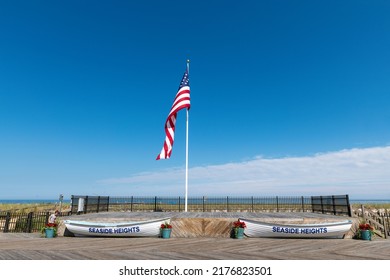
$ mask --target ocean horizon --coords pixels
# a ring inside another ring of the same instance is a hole
[[[60,203],[59,199],[0,199],[0,204],[53,204]],[[353,204],[385,204],[389,203],[390,205],[390,199],[350,199],[350,203]],[[66,203],[70,203],[72,201],[69,199],[65,199],[61,202]]]

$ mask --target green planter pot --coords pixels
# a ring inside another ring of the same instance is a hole
[[[54,236],[54,229],[52,228],[49,228],[45,229],[45,237],[48,238],[53,238]]]
[[[371,231],[367,230],[361,230],[361,239],[364,240],[371,240]]]
[[[165,229],[161,229],[161,237],[165,239],[166,239],[170,238],[172,229],[170,228],[163,228]]]
[[[244,228],[236,228],[235,231],[235,238],[238,239],[243,239],[244,237]]]

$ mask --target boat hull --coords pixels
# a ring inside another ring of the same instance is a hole
[[[114,237],[158,237],[160,234],[160,230],[161,224],[170,222],[170,218],[166,218],[162,219],[143,221],[137,221],[118,223],[103,223],[95,222],[77,221],[65,220],[64,223],[67,230],[68,231],[75,236]]]
[[[249,237],[257,237],[280,238],[343,238],[350,229],[352,225],[352,221],[347,221],[331,223],[315,224],[274,224],[244,219],[240,218],[239,220],[245,222],[246,226],[244,234]]]

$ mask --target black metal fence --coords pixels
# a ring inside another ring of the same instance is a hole
[[[40,232],[47,222],[51,212],[37,212],[21,213],[6,211],[8,212],[0,212],[0,231],[5,233],[10,232],[10,233],[21,232],[29,233],[36,232]],[[60,216],[64,214],[61,212]]]
[[[312,210],[313,212],[322,213],[330,213],[336,215],[342,215],[346,214],[351,217],[352,215],[352,211],[350,205],[349,196],[347,195],[334,195],[330,196],[312,196],[311,198]]]
[[[302,196],[292,197],[282,197],[278,196],[272,197],[232,197],[228,196],[220,197],[210,197],[206,196],[196,197],[189,197],[187,201],[187,211],[194,212],[215,212],[215,211],[228,212],[312,212],[337,215],[346,215],[351,216],[351,209],[348,195],[332,195],[330,196],[314,196],[306,197]],[[158,197],[160,196],[146,197],[133,196],[125,197],[91,196],[80,196],[72,195],[71,213],[74,214],[108,211],[133,211],[168,212],[181,212],[185,210],[185,198],[180,196],[174,197]]]
[[[348,195],[333,196],[289,197],[232,197],[228,196],[224,197],[189,197],[187,203],[187,211],[194,212],[304,212],[311,212],[327,214],[352,216],[350,203]],[[60,213],[60,217],[66,215],[90,213],[114,211],[119,211],[180,212],[184,211],[185,205],[184,197],[160,197],[156,196],[150,197],[135,197],[137,196],[123,197],[93,196],[72,196],[71,211],[64,213]],[[28,233],[41,231],[50,216],[50,212],[33,212],[27,213],[5,212],[0,212],[0,232],[24,232]]]
[[[73,214],[90,213],[105,212],[109,211],[109,207],[110,203],[109,198],[108,196],[86,196],[72,195],[71,198],[71,208],[70,212]]]

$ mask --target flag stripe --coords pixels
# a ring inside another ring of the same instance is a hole
[[[166,159],[170,158],[172,151],[174,140],[175,127],[177,115],[177,112],[185,108],[190,109],[190,88],[189,83],[188,70],[186,70],[181,81],[178,91],[176,95],[172,106],[167,118],[165,125],[165,131],[166,135],[163,147],[160,153],[157,157],[156,160],[162,159]]]
[[[178,111],[181,109],[188,107],[189,109],[190,105],[190,92],[189,87],[184,88],[180,89],[179,93],[177,94],[175,99],[171,110],[169,114],[169,115]]]

